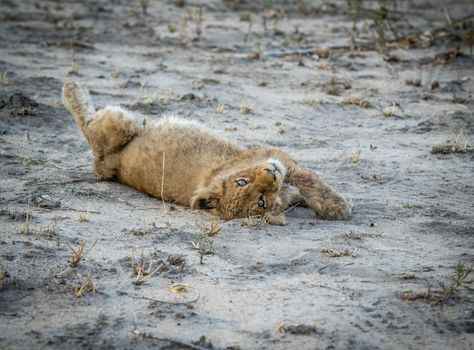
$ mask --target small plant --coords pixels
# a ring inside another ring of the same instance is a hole
[[[2,72],[4,73],[0,73],[0,85],[1,85],[5,86],[10,85],[10,80],[9,80],[6,72]]]
[[[218,113],[223,113],[224,111],[224,106],[222,104],[218,104],[215,110],[217,114]]]
[[[20,225],[19,232],[26,235],[33,234],[36,232],[35,227],[34,229],[31,225],[31,219],[32,217],[30,212],[28,211],[27,210],[24,223]]]
[[[87,292],[87,293],[94,294],[98,291],[94,283],[93,277],[92,276],[92,272],[90,272],[88,276],[84,278],[80,275],[78,273],[78,276],[81,280],[78,286],[75,288],[74,295],[78,298],[82,297],[83,294]]]
[[[441,298],[437,299],[435,303],[440,303],[444,302],[453,296],[458,289],[465,283],[467,278],[473,270],[473,266],[467,267],[462,263],[458,262],[454,270],[454,274],[447,285],[442,282],[439,283],[441,291]]]
[[[166,105],[173,101],[177,98],[174,92],[170,89],[166,94],[162,95],[158,94],[157,92],[153,93],[144,93],[143,96],[137,98],[134,104],[153,105],[161,104]]]
[[[422,84],[421,79],[415,78],[411,79],[407,79],[405,80],[405,84],[411,86],[420,87]]]
[[[258,229],[266,225],[267,223],[264,217],[260,216],[250,216],[243,219],[243,226],[252,229]]]
[[[132,263],[132,272],[137,276],[132,282],[133,284],[138,286],[143,284],[147,282],[154,274],[160,270],[163,265],[164,264],[160,264],[156,269],[152,269],[153,267],[153,263],[154,262],[150,261],[147,269],[145,266],[145,262],[144,255],[142,249],[141,257],[139,261],[135,261],[134,251],[132,247],[131,259]]]
[[[120,77],[121,74],[119,70],[114,70],[116,69],[112,70],[111,74],[112,78],[116,78],[115,79],[119,77]]]
[[[341,91],[335,75],[333,75],[329,83],[328,85],[327,83],[326,91],[325,91],[328,95],[339,96],[341,93]]]
[[[342,101],[343,104],[355,106],[362,108],[370,108],[371,106],[370,102],[366,100],[360,98],[354,97],[350,97],[345,99]]]
[[[323,253],[329,257],[341,257],[346,256],[355,257],[358,255],[359,249],[355,247],[354,248],[338,249],[333,248],[329,248],[323,249]]]
[[[218,222],[213,219],[208,227],[205,224],[199,223],[197,225],[203,235],[212,236],[216,235],[221,231],[222,227]]]
[[[168,24],[168,29],[170,33],[174,33],[178,31],[178,28],[173,24]]]
[[[374,238],[383,238],[385,236],[384,232],[383,232],[380,231],[376,232],[369,234],[369,237]]]
[[[357,148],[351,157],[351,163],[357,164],[356,163],[360,162],[361,156],[360,158],[361,152],[360,145],[358,145]]]
[[[256,40],[254,44],[254,48],[250,54],[249,58],[250,57],[252,59],[260,59],[261,55],[262,55],[262,51],[261,44],[260,40]]]
[[[194,249],[198,250],[200,260],[200,264],[203,264],[203,260],[205,255],[209,255],[212,254],[212,250],[213,240],[206,233],[202,232],[201,233],[191,234],[191,239],[190,243]]]
[[[195,24],[195,31],[196,37],[195,35],[195,40],[201,40],[202,36],[202,32],[203,12],[203,7],[201,6],[196,6],[193,11],[191,17]]]
[[[94,247],[97,242],[97,238],[95,241],[89,249],[88,251],[85,251],[85,241],[80,242],[79,247],[76,249],[72,248],[67,242],[66,244],[71,250],[73,252],[73,256],[71,258],[68,262],[69,267],[73,268],[77,267],[79,263],[83,260],[87,253]]]
[[[27,210],[24,224],[20,224],[19,233],[27,235],[34,235],[43,236],[49,239],[55,237],[59,237],[59,231],[58,227],[56,223],[51,224],[50,226],[44,227],[40,226],[38,229],[36,225],[34,227],[31,223],[31,213]]]
[[[397,107],[395,103],[391,103],[393,104],[384,108],[383,108],[382,112],[385,117],[399,117],[401,116],[401,112],[399,108]]]
[[[403,291],[401,296],[402,300],[412,301],[420,299],[429,299],[432,297],[431,290],[431,286],[428,280],[426,278],[425,280],[426,288],[426,292],[413,292],[412,290],[408,289]]]
[[[358,240],[362,240],[363,238],[362,234],[353,231],[349,231],[351,232],[345,234],[345,236],[347,239]]]
[[[253,104],[242,104],[244,105],[240,105],[239,108],[240,114],[247,114],[252,113],[253,110],[255,105]]]
[[[70,75],[79,76],[81,68],[80,63],[73,59],[72,66],[68,73],[68,75]]]
[[[80,222],[89,222],[90,220],[90,214],[88,213],[83,213],[85,214],[80,214],[77,220]]]
[[[468,149],[472,149],[472,147],[468,139],[464,133],[462,129],[454,140],[452,147],[455,152],[462,153],[466,152]]]
[[[137,286],[141,285],[145,283],[156,273],[162,268],[163,264],[162,262],[157,268],[153,269],[153,263],[150,259],[147,269],[146,266],[144,252],[144,244],[146,236],[146,225],[144,225],[142,243],[140,257],[140,259],[136,262],[134,254],[134,249],[132,246],[131,253],[131,265],[132,273],[137,277],[131,282]]]
[[[295,325],[285,325],[284,323],[280,323],[277,327],[276,331],[279,333],[287,333],[295,335],[308,335],[313,334],[318,332],[318,326],[314,323],[310,325],[301,324]]]
[[[43,235],[47,238],[49,239],[53,237],[58,235],[58,231],[59,231],[56,223],[53,223],[53,224],[43,229],[41,227],[39,233]]]
[[[20,230],[19,228],[20,233],[27,235],[29,234],[33,234],[35,232],[33,228],[32,228],[28,222],[20,225]]]
[[[16,287],[18,287],[18,280],[16,276],[11,276],[8,272],[3,266],[4,265],[0,264],[0,290],[1,290],[6,287],[12,285]]]
[[[19,116],[33,116],[37,114],[38,112],[39,111],[35,108],[31,106],[19,106],[12,111],[13,114]]]
[[[461,130],[451,143],[451,141],[445,144],[437,145],[433,146],[431,153],[436,154],[464,153],[472,152],[474,149],[470,143],[463,130]]]
[[[140,6],[141,7],[143,16],[146,16],[147,15],[147,11],[149,4],[149,0],[139,0]]]
[[[423,299],[432,301],[432,304],[435,305],[445,302],[449,299],[455,295],[456,291],[466,283],[468,283],[467,279],[473,270],[474,264],[469,267],[465,266],[462,262],[458,262],[454,269],[454,273],[450,280],[448,284],[446,284],[443,282],[439,282],[440,289],[432,291],[429,281],[425,279],[427,291],[425,292],[414,292],[410,290],[405,290],[402,294],[401,298],[404,300],[413,301],[414,300]]]

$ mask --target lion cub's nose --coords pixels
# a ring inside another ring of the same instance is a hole
[[[277,183],[277,178],[275,172],[270,169],[266,169],[264,168],[259,171],[258,176],[256,180],[261,186],[267,190],[273,189]]]
[[[275,182],[276,180],[276,178],[275,169],[269,169],[267,168],[264,170],[271,174],[272,177]]]

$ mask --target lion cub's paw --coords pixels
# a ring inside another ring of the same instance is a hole
[[[286,217],[282,214],[278,215],[269,215],[265,216],[265,220],[268,224],[272,225],[283,226],[287,225]]]
[[[345,199],[341,198],[336,201],[331,203],[326,203],[322,209],[320,215],[323,218],[329,220],[343,220],[348,219],[351,213],[351,207]]]

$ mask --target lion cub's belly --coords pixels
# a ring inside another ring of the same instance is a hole
[[[194,127],[186,127],[179,125],[166,124],[161,126],[150,127],[135,137],[121,152],[118,172],[120,181],[136,189],[152,196],[183,205],[188,206],[195,190],[204,179],[206,173],[221,162],[233,157],[241,151],[237,147],[211,134]]]

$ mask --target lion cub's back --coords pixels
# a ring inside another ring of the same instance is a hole
[[[176,156],[186,157],[190,157],[196,162],[198,157],[211,158],[217,157],[218,159],[232,157],[241,151],[237,145],[222,138],[201,123],[194,120],[189,120],[177,117],[171,116],[163,118],[158,121],[152,123],[146,132],[150,133],[147,137],[153,140],[155,144],[160,146],[159,148],[165,151],[172,152],[176,152]]]

